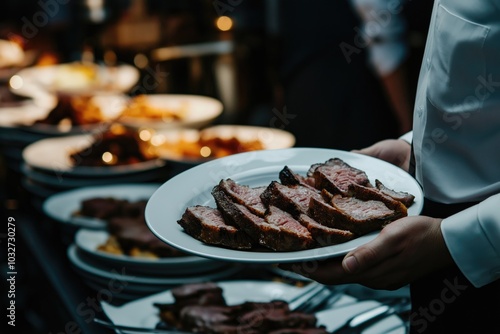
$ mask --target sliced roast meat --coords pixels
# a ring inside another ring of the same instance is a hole
[[[300,185],[307,187],[311,187],[312,189],[316,189],[314,185],[315,181],[313,177],[305,177],[293,171],[287,166],[285,166],[279,173],[279,178],[282,184],[285,185],[289,186]]]
[[[283,244],[276,246],[285,250],[300,250],[313,248],[316,244],[310,232],[299,222],[288,213],[274,206],[270,206],[265,218],[268,223],[279,227],[281,231],[279,243]]]
[[[309,314],[298,312],[291,312],[286,302],[275,300],[269,302],[246,302],[231,306],[189,306],[182,309],[181,316],[182,330],[191,331],[201,333],[233,334],[252,333],[261,334],[284,328],[315,328],[317,320],[313,314]]]
[[[301,214],[307,214],[309,209],[309,204],[312,197],[319,201],[323,200],[321,194],[316,190],[314,190],[309,187],[299,185],[291,186],[286,186],[276,181],[272,181],[265,191],[263,192],[261,197],[263,202],[268,206],[275,206],[291,214],[295,217],[297,217]]]
[[[265,216],[266,208],[260,197],[266,187],[262,187],[252,188],[245,185],[241,185],[230,179],[221,180],[218,186],[219,190],[223,190],[233,201],[237,203],[245,206],[253,213],[260,216]]]
[[[376,230],[380,230],[385,225],[401,217],[401,213],[388,208],[383,202],[376,200],[369,200],[365,201],[354,197],[344,197],[340,195],[334,195],[330,204],[328,204],[312,199],[310,207],[310,216],[320,223],[329,227],[349,230],[360,236]]]
[[[380,180],[376,179],[375,182],[375,187],[381,191],[383,193],[403,203],[407,208],[411,206],[414,202],[415,196],[409,193],[400,191],[396,191],[385,186]]]
[[[217,207],[226,221],[231,224],[237,227],[249,235],[253,241],[261,245],[272,249],[273,239],[279,235],[280,229],[276,226],[268,224],[263,218],[256,215],[249,211],[245,206],[233,202],[229,196],[218,186],[213,189],[212,194],[215,200]]]
[[[353,239],[357,236],[351,231],[328,227],[319,223],[310,217],[302,213],[299,217],[299,221],[311,234],[316,243],[321,246],[328,246],[342,243]]]
[[[159,313],[160,319],[166,323],[177,327],[181,326],[180,319],[180,312],[184,307],[193,305],[206,306],[210,305],[225,306],[226,302],[223,296],[222,288],[212,282],[205,282],[201,283],[194,283],[182,285],[174,288],[171,291],[174,301],[173,303],[153,303],[153,305],[159,309]]]
[[[347,191],[348,195],[365,201],[371,200],[375,200],[383,202],[388,208],[394,210],[398,216],[402,217],[407,215],[407,207],[401,202],[387,195],[378,189],[374,187],[367,187],[357,184],[350,184]]]
[[[253,241],[267,248],[277,251],[291,251],[309,248],[315,243],[308,231],[295,220],[296,225],[291,221],[284,219],[292,216],[288,214],[282,216],[280,212],[275,208],[267,213],[265,218],[260,217],[252,213],[244,206],[234,202],[217,186],[212,192],[218,208],[225,219],[233,224],[246,233],[251,237]]]
[[[354,183],[366,186],[371,186],[368,178],[365,172],[349,165],[342,160],[337,158],[333,158],[322,164],[316,166],[312,175],[315,180],[315,187],[320,190],[325,189],[334,194],[346,194],[349,185]]]
[[[188,207],[178,222],[189,235],[207,244],[223,246],[234,249],[248,249],[252,248],[252,244],[251,240],[247,234],[238,228],[226,224],[220,212],[216,209],[210,207],[197,205],[198,206]]]

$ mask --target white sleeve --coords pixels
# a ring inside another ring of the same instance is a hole
[[[408,53],[408,49],[405,37],[406,27],[406,22],[401,13],[404,0],[400,1],[388,0],[350,0],[353,7],[360,17],[362,21],[362,28],[356,31],[360,38],[367,41],[370,62],[377,73],[382,76],[388,75],[398,67],[406,57]]]
[[[500,194],[497,194],[472,207],[443,220],[441,228],[446,244],[456,264],[469,281],[476,287],[481,287],[500,278]]]
[[[411,145],[412,143],[413,135],[413,131],[410,131],[400,136],[401,137],[397,138],[405,141]]]

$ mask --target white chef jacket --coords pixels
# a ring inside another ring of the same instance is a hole
[[[422,186],[426,197],[441,204],[482,201],[477,205],[445,219],[441,226],[445,241],[454,260],[462,272],[477,288],[500,278],[500,0],[435,0],[426,47],[420,74],[414,112],[413,144],[416,161],[416,178]]]

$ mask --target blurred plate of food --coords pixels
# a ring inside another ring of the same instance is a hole
[[[204,162],[218,158],[239,153],[261,150],[289,148],[294,146],[295,142],[295,137],[290,133],[283,130],[271,128],[253,126],[231,125],[217,125],[200,130],[192,129],[173,129],[158,131],[152,136],[152,143],[156,148],[157,153],[160,158],[165,160],[179,172]]]
[[[145,229],[139,227],[133,228],[128,231],[120,231],[115,228],[108,231],[103,230],[79,229],[75,236],[75,244],[83,251],[93,258],[102,263],[112,266],[125,266],[134,272],[165,276],[165,275],[176,276],[180,275],[200,273],[209,271],[226,266],[228,262],[216,261],[201,257],[193,256],[186,253],[172,252],[169,257],[167,251],[157,252],[154,247],[159,246],[163,251],[165,244],[161,245],[152,238],[147,239],[141,236],[151,233],[144,223]],[[140,242],[134,245],[135,242],[130,237],[133,233],[137,233],[137,238]],[[146,240],[149,244],[148,246],[143,240]]]
[[[328,332],[322,326],[333,327],[338,320],[334,316],[319,322],[314,314],[297,311],[291,311],[289,303],[307,289],[279,282],[248,280],[239,280],[235,281],[206,282],[199,284],[185,284],[160,293],[135,300],[120,306],[115,306],[105,302],[100,302],[106,315],[114,324],[147,329],[166,328],[195,333],[318,333],[324,334]],[[346,295],[342,294],[334,305],[339,306],[355,303],[356,299]]]
[[[0,39],[0,69],[20,66],[23,64],[25,55],[23,50],[20,45],[10,40]]]
[[[142,183],[128,184],[124,184],[101,186],[96,186],[84,187],[57,193],[46,199],[43,204],[43,210],[46,215],[53,219],[62,223],[72,224],[80,227],[94,229],[105,229],[107,224],[107,220],[113,216],[131,210],[124,210],[124,204],[127,202],[134,202],[149,199],[152,194],[158,189],[159,184],[153,183]]]
[[[100,95],[76,95],[56,94],[56,102],[43,116],[32,119],[29,123],[23,122],[23,129],[29,131],[49,135],[62,135],[95,132],[102,130],[108,125],[116,120],[120,115],[126,103],[127,99],[125,95],[118,94]]]
[[[127,125],[137,127],[145,127],[155,129],[160,129],[180,127],[185,127],[200,128],[209,124],[217,118],[223,112],[223,104],[218,100],[208,96],[173,94],[143,94],[132,97],[127,106],[123,111],[120,122]]]
[[[12,88],[10,84],[0,85],[0,127],[7,128],[14,128],[31,125],[38,119],[45,117],[56,104],[56,99],[54,95],[50,94],[36,94],[28,95]]]
[[[119,279],[120,282],[127,283],[127,286],[134,286],[136,291],[140,290],[147,292],[159,291],[159,289],[164,289],[168,286],[179,285],[185,283],[196,283],[211,280],[226,278],[242,270],[240,266],[236,265],[228,265],[227,262],[223,269],[219,270],[218,269],[198,274],[178,276],[170,276],[167,274],[161,276],[145,275],[140,275],[136,273],[132,273],[126,266],[121,266],[113,268],[96,261],[83,252],[74,244],[68,247],[67,251],[67,255],[72,265],[86,278],[98,282],[105,282],[109,283],[109,280],[115,279]]]
[[[43,90],[55,93],[76,94],[78,95],[89,94],[125,93],[130,91],[139,80],[139,70],[133,66],[126,64],[122,64],[114,66],[110,66],[87,62],[74,62],[53,65],[41,66],[33,66],[21,70],[16,74],[30,87],[36,86],[39,90]]]
[[[76,135],[42,139],[27,146],[23,151],[23,160],[32,168],[55,172],[61,177],[65,174],[72,175],[85,175],[91,177],[107,176],[132,173],[155,169],[164,166],[165,162],[158,158],[148,140],[141,139],[139,132],[133,129],[129,129],[120,125],[114,124],[103,131],[87,135]]]

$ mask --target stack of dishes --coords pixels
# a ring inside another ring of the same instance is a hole
[[[91,147],[91,144],[95,142],[95,135],[86,134],[42,139],[27,146],[22,153],[23,161],[21,168],[23,175],[22,181],[25,188],[37,198],[42,200],[61,191],[88,186],[114,185],[135,182],[156,182],[164,180],[166,176],[165,161],[156,158],[136,163],[121,165],[110,165],[96,166],[78,165],[77,162],[71,160],[70,155],[76,151]],[[91,149],[82,152],[91,154]]]
[[[103,125],[115,120],[123,109],[126,99],[123,94],[129,91],[136,83],[139,77],[139,72],[135,67],[128,65],[122,65],[114,67],[105,67],[94,64],[87,66],[93,68],[95,75],[86,75],[93,80],[86,81],[82,79],[82,73],[92,73],[88,71],[77,71],[85,66],[76,64],[62,64],[51,66],[35,66],[22,69],[10,75],[2,89],[19,100],[24,97],[19,103],[0,103],[0,142],[2,149],[10,168],[19,172],[22,164],[22,150],[27,146],[39,140],[51,137],[90,133],[102,129]],[[93,114],[94,119],[90,121],[83,119],[79,122],[70,121],[71,117],[68,104],[69,99],[78,96],[90,97],[90,103],[86,106],[80,106],[85,117],[92,113],[91,107],[100,111],[100,118],[97,122]],[[62,121],[58,118],[66,118]],[[64,96],[68,101],[63,100]]]
[[[12,169],[18,171],[22,160],[22,150],[28,145],[38,140],[45,138],[47,134],[30,131],[25,131],[33,122],[46,116],[55,104],[55,97],[49,94],[43,94],[31,96],[27,96],[11,93],[7,87],[0,87],[3,96],[8,95],[9,101],[4,100],[0,102],[0,146],[8,164]]]
[[[136,258],[123,255],[108,254],[94,249],[99,244],[95,240],[107,238],[105,234],[96,231],[78,230],[75,243],[68,248],[67,255],[73,267],[89,287],[98,291],[109,289],[110,285],[117,287],[118,291],[114,292],[114,297],[123,300],[131,300],[162,291],[182,284],[221,280],[230,278],[242,270],[241,266],[233,263],[217,261],[195,256],[186,256],[156,259]]]
[[[124,185],[90,187],[86,187],[59,193],[50,197],[44,201],[43,208],[46,215],[66,226],[76,228],[76,232],[67,251],[67,255],[74,269],[88,286],[98,291],[112,287],[114,297],[124,300],[135,299],[149,294],[158,292],[186,282],[199,282],[229,278],[241,271],[242,267],[234,263],[214,260],[186,254],[173,257],[129,256],[102,250],[101,246],[105,245],[110,235],[107,226],[107,221],[88,217],[80,217],[76,215],[81,209],[81,203],[86,200],[98,198],[110,198],[132,202],[148,199],[160,185],[158,184],[122,184]]]

